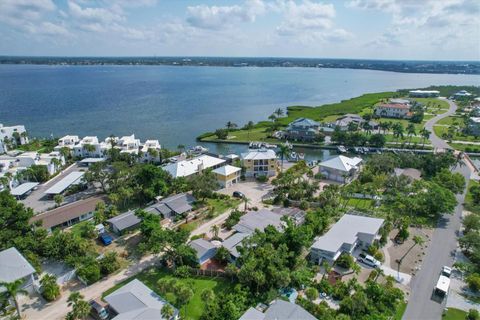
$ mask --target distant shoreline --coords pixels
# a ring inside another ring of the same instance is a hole
[[[133,66],[137,65],[148,66],[162,66],[233,67],[270,67],[289,68],[294,67],[303,68],[356,69],[405,73],[448,74],[480,75],[480,62],[476,61],[414,61],[347,59],[287,58],[239,58],[217,57],[32,57],[10,56],[0,56],[0,64],[19,65],[57,65],[80,66],[106,66],[122,65]]]

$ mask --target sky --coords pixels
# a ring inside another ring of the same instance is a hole
[[[385,59],[408,60],[480,60],[480,0],[327,0],[323,1],[305,0],[247,0],[243,1],[223,0],[0,0],[0,55],[49,56],[246,56]]]

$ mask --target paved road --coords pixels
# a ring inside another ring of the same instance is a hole
[[[440,320],[445,305],[445,301],[439,301],[432,295],[434,287],[438,279],[441,267],[445,265],[452,266],[457,246],[457,232],[461,226],[461,218],[466,191],[466,188],[463,194],[457,196],[458,203],[453,214],[454,215],[445,215],[440,219],[432,237],[432,240],[420,270],[411,282],[411,293],[407,307],[403,319],[408,320]],[[432,129],[435,122],[454,113],[456,106],[453,102],[447,101],[450,105],[449,111],[430,120],[426,125],[427,129],[432,131],[431,140],[434,146],[441,149],[450,148],[446,143],[434,134]],[[470,166],[466,165],[457,168],[453,171],[462,173],[468,182],[472,173]]]
[[[449,100],[443,100],[448,103],[450,107],[449,107],[448,111],[442,114],[436,116],[426,122],[425,127],[425,128],[431,132],[430,139],[432,144],[434,148],[439,149],[451,149],[451,148],[444,140],[439,137],[436,136],[434,132],[433,127],[435,123],[442,119],[452,115],[454,114],[457,108],[456,104]]]

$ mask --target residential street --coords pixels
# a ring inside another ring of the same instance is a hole
[[[435,123],[442,119],[452,115],[454,114],[457,108],[456,104],[453,102],[449,100],[443,100],[446,101],[450,106],[450,107],[448,111],[442,114],[436,116],[429,120],[425,123],[425,128],[431,132],[430,139],[432,144],[435,149],[451,149],[451,148],[444,140],[439,137],[436,136],[434,132],[433,127]]]
[[[466,191],[466,188],[463,194],[457,196],[458,203],[452,215],[445,215],[440,219],[432,237],[432,241],[420,270],[411,282],[411,293],[403,319],[410,320],[441,320],[442,312],[445,306],[446,298],[441,302],[434,300],[433,289],[438,279],[442,266],[452,266],[457,246],[457,233],[461,226],[461,219]],[[432,119],[427,122],[426,126],[428,130],[432,131],[431,140],[435,148],[445,149],[450,147],[433,133],[433,126],[435,122],[454,113],[456,106],[453,102],[446,100],[450,105],[449,111]],[[470,166],[464,165],[453,170],[462,174],[468,182],[472,173]]]

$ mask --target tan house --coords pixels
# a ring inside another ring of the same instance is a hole
[[[239,182],[240,180],[241,170],[242,169],[237,167],[229,165],[225,165],[212,171],[215,175],[219,184],[224,188],[227,188]]]
[[[276,154],[273,150],[267,149],[260,149],[256,150],[250,150],[246,153],[242,153],[241,158],[242,164],[245,168],[245,176],[248,177],[271,176],[275,176],[277,171],[277,158]]]

